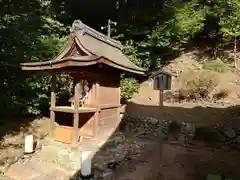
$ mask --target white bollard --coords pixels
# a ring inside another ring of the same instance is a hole
[[[33,135],[29,135],[25,136],[25,148],[24,146],[25,150],[24,151],[26,154],[33,153],[33,143],[34,145],[33,139]]]
[[[91,169],[92,171],[92,151],[85,151],[82,153],[81,160],[81,176],[84,177],[90,177],[92,174]]]

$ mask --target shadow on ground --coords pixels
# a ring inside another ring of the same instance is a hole
[[[240,127],[240,106],[233,106],[222,108],[209,107],[205,107],[197,106],[193,108],[188,108],[180,107],[181,105],[177,106],[179,107],[173,106],[165,106],[163,107],[146,105],[136,104],[132,102],[130,102],[125,106],[124,111],[125,113],[137,116],[150,117],[148,116],[153,117],[157,119],[163,119],[168,121],[172,121],[173,120],[178,122],[189,121],[197,123],[199,125],[206,125],[223,124],[235,127],[236,126]]]
[[[14,118],[1,118],[0,121],[0,142],[2,141],[5,135],[8,135],[12,136],[20,134],[18,133],[20,132],[24,132],[22,133],[28,132],[30,127],[31,127],[31,121],[32,123],[34,119],[37,119],[34,117],[22,117],[14,116]]]
[[[117,179],[122,180],[126,179],[140,180],[146,179],[157,180],[160,178],[166,180],[183,180],[205,180],[208,174],[225,174],[226,176],[237,180],[240,175],[238,171],[240,166],[237,162],[240,160],[240,155],[239,151],[232,149],[227,145],[222,146],[219,148],[210,148],[206,146],[205,139],[196,140],[189,144],[184,144],[178,137],[173,140],[167,137],[164,141],[163,150],[163,161],[160,160],[159,137],[155,139],[156,144],[149,147],[143,147],[144,149],[137,159],[131,159],[131,157],[122,160],[127,162],[122,166],[118,164],[118,162],[102,164],[101,170],[95,168],[93,163],[93,173],[99,178],[92,178],[95,179]],[[224,127],[238,129],[240,126],[240,106],[233,106],[224,108],[202,107],[187,108],[179,107],[163,107],[142,105],[129,102],[125,107],[123,119],[129,118],[129,115],[136,117],[136,122],[135,126],[137,126],[142,117],[152,117],[159,120],[172,121],[176,121],[180,123],[184,121],[196,123],[196,126],[203,127],[211,127],[217,124],[222,124]],[[107,142],[95,155],[93,161],[102,152],[106,152],[109,145]],[[129,120],[122,120],[120,127],[116,132],[121,131],[122,127],[128,125],[125,123]],[[103,177],[99,177],[103,173],[103,169],[108,169],[109,173],[105,173]],[[79,176],[79,171],[70,179],[72,180]],[[209,136],[204,138],[211,139],[210,134]],[[108,152],[110,157],[113,152]]]

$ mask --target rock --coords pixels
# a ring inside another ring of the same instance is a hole
[[[228,138],[232,138],[231,139],[236,137],[237,136],[234,130],[232,129],[228,129],[224,131],[225,136],[227,136]]]
[[[240,136],[237,136],[236,138],[236,142],[239,146],[240,144]]]
[[[119,167],[120,163],[121,162],[109,162],[107,165],[108,168],[112,170],[115,170],[118,165]]]
[[[220,142],[224,143],[226,141],[226,137],[220,134],[219,134],[217,138],[219,139],[216,139]]]
[[[239,128],[235,131],[237,136],[240,136],[240,128]]]
[[[104,172],[102,175],[103,178],[105,178],[113,174],[111,173],[113,172]]]
[[[131,157],[125,157],[124,159],[128,161],[132,159]]]

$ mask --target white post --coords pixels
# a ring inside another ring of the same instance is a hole
[[[93,157],[92,151],[85,151],[82,153],[81,162],[81,176],[84,177],[88,177],[92,175],[91,168],[92,170],[92,155]]]
[[[24,151],[26,154],[33,153],[33,143],[34,145],[33,139],[33,135],[29,135],[25,136],[25,147]]]

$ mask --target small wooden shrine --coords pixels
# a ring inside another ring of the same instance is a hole
[[[120,73],[124,71],[136,74],[143,75],[144,74],[144,70],[138,67],[128,60],[126,56],[122,52],[122,46],[120,42],[112,39],[109,37],[104,35],[84,24],[79,20],[75,20],[73,24],[72,30],[70,34],[67,47],[53,60],[30,63],[22,63],[21,67],[23,71],[36,72],[46,72],[50,73],[52,77],[51,94],[50,119],[50,136],[59,142],[70,143],[76,145],[82,137],[97,138],[98,132],[102,130],[100,125],[109,126],[113,126],[118,124],[120,120]],[[70,101],[68,106],[60,106],[56,105],[56,76],[62,73],[68,73],[73,79],[74,97],[69,100]],[[59,125],[54,129],[55,115],[58,112],[69,113],[73,114],[73,121],[72,126]]]

